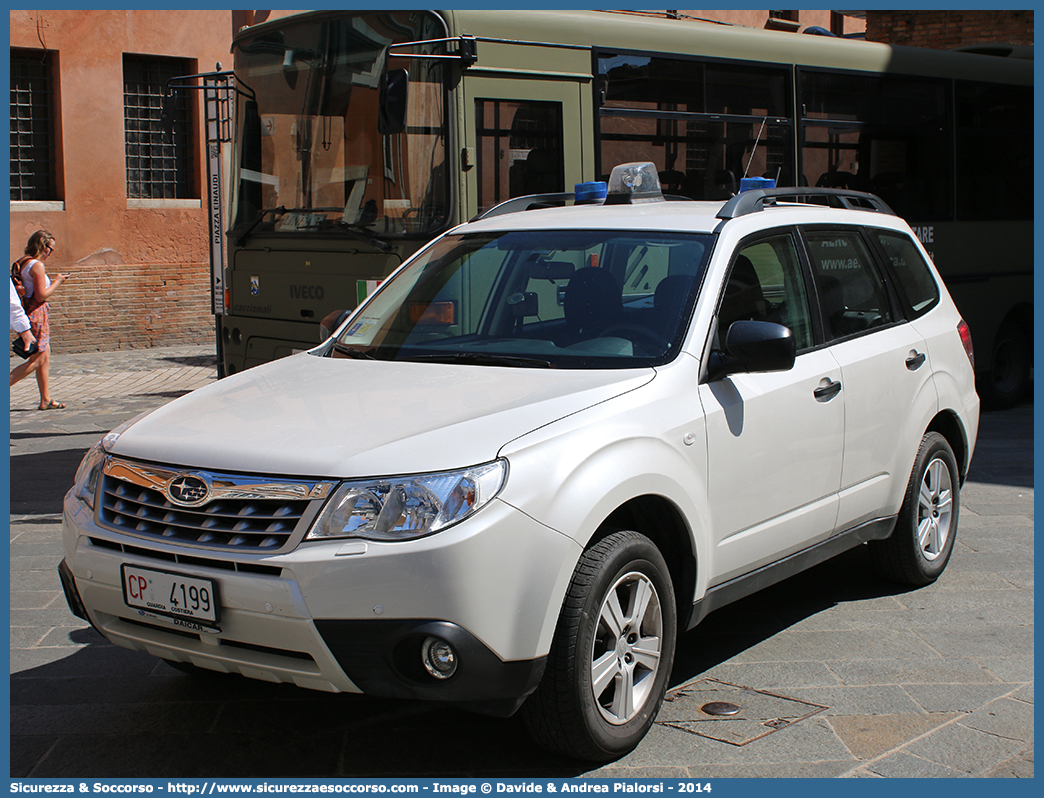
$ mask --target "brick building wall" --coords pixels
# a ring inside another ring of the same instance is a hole
[[[178,345],[213,345],[214,321],[210,306],[210,274],[202,113],[199,91],[189,96],[191,149],[188,194],[177,199],[142,199],[131,191],[127,162],[127,134],[125,126],[125,58],[174,59],[189,73],[212,71],[218,61],[230,68],[231,11],[55,10],[11,10],[10,41],[12,52],[50,60],[53,87],[50,111],[54,126],[56,183],[52,195],[27,200],[11,195],[9,262],[20,256],[30,235],[39,228],[53,232],[59,245],[47,262],[48,273],[69,272],[75,276],[55,293],[50,303],[52,350],[55,354]]]
[[[50,305],[54,352],[100,351],[182,345],[208,345],[214,340],[214,324],[209,305],[209,263],[109,263],[97,262],[92,264],[79,264],[74,270],[75,278],[66,285]]]
[[[963,46],[998,43],[1014,45],[1033,45],[1033,10],[1027,10],[876,10],[866,12],[866,40],[891,44],[942,49],[951,49]]]

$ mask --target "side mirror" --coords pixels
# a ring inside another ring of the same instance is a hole
[[[707,381],[712,382],[734,373],[758,373],[790,370],[794,365],[796,357],[796,344],[791,330],[785,326],[769,322],[755,321],[736,321],[728,328],[724,345],[725,352],[712,352],[708,365]]]
[[[324,317],[320,323],[320,340],[324,341],[329,338],[344,321],[351,314],[352,310],[335,310]]]
[[[383,73],[380,80],[379,91],[378,132],[382,135],[392,135],[402,132],[406,126],[406,116],[408,104],[408,94],[409,78],[406,69],[397,69]]]

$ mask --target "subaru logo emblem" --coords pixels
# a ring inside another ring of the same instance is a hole
[[[205,502],[210,492],[210,487],[203,479],[190,475],[181,475],[172,480],[169,484],[167,490],[168,498],[176,504],[185,505],[198,505]]]

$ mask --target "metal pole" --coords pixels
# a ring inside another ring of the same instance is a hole
[[[221,144],[227,137],[223,136],[222,126],[223,120],[222,105],[228,105],[227,94],[228,84],[225,78],[208,77],[204,79],[205,116],[207,159],[207,191],[210,233],[210,249],[212,312],[215,318],[215,350],[217,358],[217,375],[219,379],[224,377],[223,347],[221,318],[224,312],[224,298],[225,230],[222,198],[223,194]],[[218,63],[217,70],[222,68]]]

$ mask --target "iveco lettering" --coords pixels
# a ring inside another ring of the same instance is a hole
[[[942,576],[957,536],[961,489],[975,446],[978,422],[971,335],[916,234],[876,195],[831,188],[777,188],[759,177],[728,201],[665,200],[655,166],[638,162],[619,165],[606,183],[582,183],[573,191],[516,198],[448,231],[409,258],[319,346],[226,378],[115,429],[85,456],[64,503],[62,582],[70,607],[113,643],[157,656],[185,670],[226,672],[318,690],[440,702],[498,715],[519,714],[537,742],[570,757],[605,762],[632,750],[649,730],[665,695],[677,641],[715,609],[857,546],[882,577],[916,587]]]

